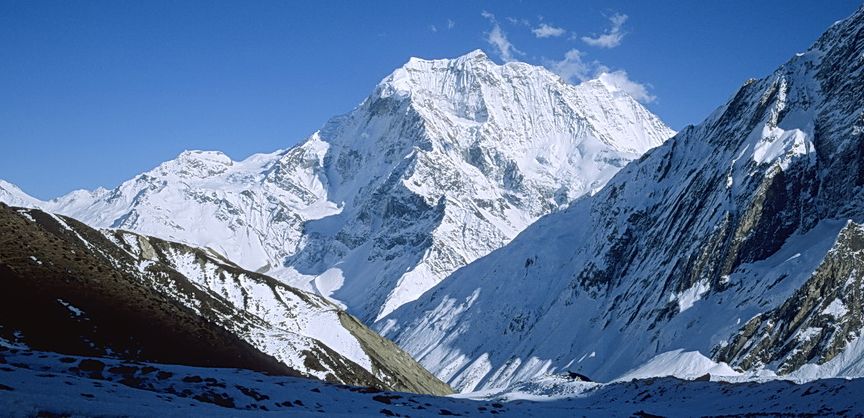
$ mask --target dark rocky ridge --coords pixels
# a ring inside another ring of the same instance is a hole
[[[131,264],[123,265],[124,253],[96,232],[69,218],[62,219],[76,231],[68,230],[50,215],[36,211],[27,212],[36,222],[29,221],[14,209],[0,203],[0,319],[0,336],[9,341],[24,344],[35,349],[78,355],[102,356],[109,355],[129,359],[198,366],[243,368],[276,374],[303,375],[257,350],[241,339],[164,295],[155,291],[132,272]],[[175,277],[175,286],[194,292],[194,286]],[[87,248],[75,233],[82,234],[99,249]]]
[[[742,369],[749,369],[777,362],[779,372],[786,373],[796,370],[804,364],[812,362],[822,364],[832,359],[844,350],[848,344],[861,335],[864,316],[862,304],[862,287],[864,280],[860,272],[864,272],[864,231],[860,225],[851,222],[841,231],[838,241],[809,280],[779,307],[752,318],[726,346],[718,347],[715,357]],[[838,300],[843,305],[845,312],[832,313],[829,307]]]
[[[130,251],[136,251],[125,243],[124,236],[136,237],[138,245],[146,246],[145,252],[151,252],[146,256],[168,266],[174,266],[173,254],[183,253],[192,255],[196,263],[214,270],[214,275],[223,281],[238,280],[252,281],[265,284],[275,295],[290,293],[309,305],[322,304],[331,310],[337,311],[339,323],[355,337],[372,361],[372,373],[354,364],[323,344],[317,344],[315,352],[305,352],[307,366],[317,370],[341,370],[341,374],[352,376],[348,379],[342,376],[327,381],[360,384],[360,382],[375,382],[374,386],[390,389],[418,393],[444,395],[452,393],[452,389],[426,370],[393,343],[368,328],[355,318],[319,296],[310,294],[288,286],[266,275],[247,271],[214,252],[152,237],[146,237],[126,231],[108,231],[119,243]],[[261,302],[249,294],[241,304],[232,306],[240,313],[252,315],[254,303]],[[217,322],[221,320],[221,315],[209,315],[210,319]],[[244,321],[234,320],[225,327],[235,326]],[[211,289],[215,294],[226,289]],[[202,310],[203,316],[208,314],[206,310]]]
[[[69,218],[47,214],[38,210],[13,208],[0,204],[0,230],[4,239],[0,244],[0,277],[3,288],[0,329],[0,337],[38,349],[78,355],[116,356],[125,359],[213,367],[232,367],[307,377],[320,376],[329,382],[440,395],[452,393],[451,389],[430,374],[406,354],[355,320],[348,330],[357,337],[374,360],[374,369],[369,371],[317,340],[308,338],[296,346],[287,341],[280,350],[297,350],[302,362],[300,369],[290,367],[250,344],[268,333],[282,332],[264,318],[257,316],[251,306],[261,302],[245,290],[244,283],[261,284],[279,298],[291,295],[301,304],[338,311],[337,307],[319,297],[288,287],[265,275],[247,271],[211,251],[122,231],[97,231]],[[210,287],[183,274],[177,258],[178,254],[212,273],[221,284]],[[240,303],[223,292],[244,292]],[[290,301],[281,298],[291,316],[303,315],[291,310]],[[334,327],[346,323],[340,316],[334,316]]]

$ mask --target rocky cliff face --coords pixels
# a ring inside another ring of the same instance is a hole
[[[628,96],[596,80],[573,86],[543,68],[521,63],[495,64],[478,50],[456,59],[434,60],[413,59],[384,79],[355,111],[334,118],[302,144],[290,149],[234,161],[219,152],[190,151],[111,190],[79,191],[50,202],[35,202],[31,204],[80,219],[93,226],[125,229],[211,249],[249,270],[265,272],[295,286],[340,302],[364,321],[374,320],[422,294],[453,271],[503,245],[540,216],[562,208],[579,196],[598,191],[617,170],[673,134],[658,118]],[[4,199],[33,200],[9,188]]]
[[[864,227],[851,221],[840,231],[837,241],[807,281],[779,306],[754,317],[732,337],[729,343],[719,346],[715,350],[715,357],[743,370],[768,366],[776,368],[779,373],[786,374],[794,372],[807,363],[823,364],[832,360],[849,348],[849,344],[862,335],[864,311],[862,304],[862,272],[864,268]]]
[[[438,287],[379,322],[377,326],[447,381],[462,390],[501,386],[551,370],[571,369],[601,380],[614,378],[662,353],[680,349],[697,350],[746,371],[764,370],[808,376],[864,373],[857,365],[864,354],[856,342],[861,333],[859,237],[864,214],[861,173],[864,144],[864,11],[832,26],[808,51],[798,54],[768,77],[748,81],[729,101],[698,126],[689,127],[622,170],[596,195],[579,199],[566,210],[540,219],[509,245],[454,273]]]
[[[435,378],[392,343],[381,338],[324,298],[299,291],[264,275],[246,271],[214,252],[119,230],[96,231],[72,219],[29,209],[13,209],[2,205],[0,212],[3,240],[0,244],[0,268],[4,289],[2,338],[41,349],[78,354],[118,356],[122,358],[221,367],[237,367],[317,378],[331,382],[431,394],[450,394],[450,388]]]

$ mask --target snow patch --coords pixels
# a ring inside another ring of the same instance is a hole
[[[710,288],[710,283],[706,278],[698,282],[691,287],[679,293],[670,295],[669,302],[677,301],[679,308],[679,313],[683,312],[692,307]]]
[[[759,128],[754,129],[753,133],[755,145],[752,158],[758,164],[778,164],[785,172],[793,159],[807,155],[815,155],[815,148],[811,140],[813,136],[813,117],[809,113],[800,111],[790,111],[778,125],[766,123]],[[785,129],[780,125],[789,127]]]
[[[34,223],[36,222],[34,218],[29,214],[27,210],[24,210],[20,209],[16,212],[19,214],[23,217],[29,221]]]
[[[684,379],[689,379],[709,374],[713,376],[737,376],[741,375],[724,362],[715,362],[696,351],[686,351],[679,349],[659,354],[644,364],[628,372],[613,381],[628,381],[634,379],[668,376],[672,376]]]
[[[848,310],[844,303],[838,298],[830,303],[821,313],[825,315],[830,315],[838,319],[844,316],[848,313]]]
[[[66,308],[71,312],[77,317],[78,317],[82,316],[84,312],[78,308],[65,301],[61,299],[57,299],[57,302],[64,306]]]
[[[820,327],[809,327],[796,335],[796,339],[801,342],[805,342],[820,334],[824,330]]]

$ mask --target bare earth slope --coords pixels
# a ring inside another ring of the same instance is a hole
[[[324,299],[289,287],[267,276],[242,269],[217,255],[193,247],[122,231],[97,231],[74,220],[31,209],[16,209],[0,204],[0,225],[3,239],[0,245],[0,285],[4,286],[2,326],[3,338],[43,350],[205,366],[238,367],[317,378],[333,382],[445,395],[451,391],[393,344],[385,340]]]

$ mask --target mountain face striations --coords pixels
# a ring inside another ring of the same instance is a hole
[[[691,126],[621,170],[599,193],[576,200],[568,209],[541,218],[508,245],[459,270],[416,301],[399,308],[376,325],[446,382],[463,391],[500,387],[552,371],[571,370],[604,381],[621,376],[659,355],[693,350],[744,373],[775,373],[801,378],[864,375],[864,343],[861,339],[864,277],[864,63],[864,8],[852,16],[834,25],[808,50],[795,56],[765,79],[747,81],[732,98],[698,126]]]
[[[367,323],[422,295],[453,271],[502,246],[539,217],[564,207],[577,197],[598,191],[616,171],[675,133],[632,98],[597,79],[573,86],[545,69],[522,63],[495,64],[478,50],[464,56],[448,60],[413,59],[384,79],[355,111],[332,119],[303,143],[290,149],[234,161],[220,152],[189,151],[110,190],[77,191],[49,202],[39,202],[9,184],[0,184],[0,200],[72,216],[94,227],[123,229],[211,249],[248,270],[264,272],[293,286],[314,292],[339,302]]]

